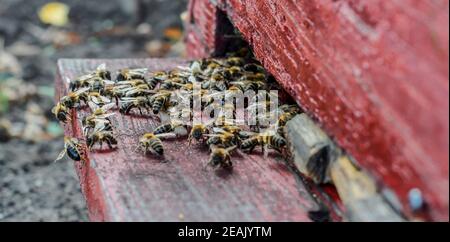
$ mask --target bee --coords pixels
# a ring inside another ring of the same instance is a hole
[[[187,131],[185,125],[180,121],[172,121],[172,122],[165,124],[163,124],[159,126],[154,129],[153,134],[157,135],[160,134],[169,133],[173,133],[177,135],[178,136],[182,136],[187,135]]]
[[[152,97],[152,110],[154,114],[158,114],[161,110],[168,110],[166,109],[170,106],[170,102],[171,92],[161,90],[161,91],[153,96]]]
[[[233,134],[220,129],[221,130],[216,130],[216,134],[210,134],[204,135],[210,138],[206,141],[207,145],[211,147],[213,145],[219,146],[225,148],[233,146],[238,144],[238,141],[235,135]]]
[[[246,71],[256,73],[265,73],[265,69],[260,65],[253,63],[249,63],[251,64],[245,64],[243,68]]]
[[[225,68],[223,72],[226,79],[237,79],[243,76],[244,74],[244,69],[238,66],[231,66],[233,67]]]
[[[244,151],[248,152],[252,152],[254,148],[258,145],[261,145],[265,157],[267,157],[267,148],[271,148],[276,150],[281,153],[281,151],[286,145],[286,140],[282,137],[276,133],[272,131],[266,131],[266,132],[258,134],[255,135],[243,141],[240,148]]]
[[[168,75],[167,73],[163,71],[158,71],[160,72],[154,72],[148,80],[147,82],[150,88],[151,89],[155,89],[158,84],[168,79]]]
[[[238,81],[234,82],[229,83],[236,88],[240,89],[243,92],[251,90],[255,91],[261,90],[265,88],[265,82],[261,81]]]
[[[246,73],[248,74],[244,75],[237,80],[240,81],[246,81],[257,82],[257,81],[261,82],[265,82],[267,77],[266,76],[264,73]]]
[[[124,96],[123,92],[124,94],[123,90],[120,89],[120,85],[119,87],[114,85],[108,85],[103,88],[105,89],[100,90],[100,94],[103,96],[108,97],[115,100],[116,105],[120,104],[119,103],[119,99],[123,97]]]
[[[281,114],[278,119],[276,125],[278,127],[284,127],[288,121],[292,119],[296,114],[297,116],[297,113],[293,112],[286,112],[282,114]]]
[[[94,75],[103,79],[104,80],[111,80],[111,72],[106,69],[106,64],[104,63],[102,64],[100,64],[96,69],[94,73]]]
[[[188,142],[190,146],[192,139],[194,139],[198,141],[205,138],[208,133],[209,135],[212,122],[208,122],[210,123],[202,124],[194,124],[191,129],[190,133],[188,137]]]
[[[135,79],[145,80],[145,76],[147,72],[147,68],[143,68],[131,69],[126,68],[126,69],[119,70],[119,72],[116,79],[116,82],[118,82]]]
[[[68,137],[64,137],[64,147],[63,149],[55,160],[55,162],[62,159],[66,153],[69,158],[70,158],[75,161],[79,161],[83,158],[82,157],[83,154],[81,145],[77,139]]]
[[[87,135],[87,140],[86,138],[87,145],[90,150],[92,150],[92,148],[96,143],[100,143],[100,148],[102,148],[103,144],[103,142],[106,142],[109,148],[109,149],[113,149],[113,145],[117,145],[117,141],[115,137],[114,136],[112,131],[109,131],[97,129],[98,130],[94,130],[91,134]]]
[[[233,165],[231,159],[231,157],[230,152],[236,148],[236,146],[234,146],[226,148],[217,147],[213,146],[211,152],[210,157],[206,165],[213,167],[213,169],[223,168],[224,169],[232,169]]]
[[[104,80],[111,80],[111,73],[107,70],[106,69],[106,64],[102,63],[104,64],[99,65],[94,72],[86,75],[81,76],[78,78],[72,81],[69,80],[69,90],[74,91],[80,88],[89,87],[93,86],[93,83],[101,83],[103,79]]]
[[[74,92],[71,92],[67,95],[62,97],[60,100],[61,105],[62,105],[68,108],[73,108],[81,103],[82,100],[85,103],[87,103],[88,99],[88,94],[89,88],[87,87],[88,88],[83,88],[78,90]]]
[[[223,64],[227,66],[243,66],[245,63],[245,59],[241,57],[228,57],[230,58],[226,58],[224,62],[223,60]]]
[[[147,133],[143,135],[139,141],[139,144],[137,148],[139,148],[144,151],[144,154],[146,154],[150,151],[153,154],[160,155],[160,156],[164,155],[164,149],[163,144],[160,138],[163,137],[174,137],[170,134],[161,134]]]
[[[122,89],[121,91],[122,93],[122,97],[134,97],[145,96],[150,94],[154,94],[157,92],[155,91],[150,89],[148,85],[149,84],[141,84],[139,85],[130,87]]]
[[[69,112],[70,110],[69,108],[65,106],[60,103],[57,103],[56,105],[51,111],[55,116],[58,120],[64,123],[71,120]]]
[[[98,106],[104,106],[111,103],[111,100],[104,96],[103,96],[98,92],[90,92],[88,95],[89,102],[91,102],[97,105]]]
[[[282,105],[278,108],[282,111],[285,112],[298,114],[301,113],[301,110],[299,106],[295,105],[283,104],[285,105]]]
[[[145,108],[147,111],[151,106],[151,102],[148,97],[143,96],[139,96],[141,97],[130,98],[126,98],[126,97],[121,99],[121,103],[119,109],[120,112],[124,114],[129,114],[130,112],[133,108],[138,108],[140,114],[143,115],[142,108]]]
[[[90,108],[94,111],[93,112],[92,114],[83,118],[82,123],[84,134],[88,134],[87,133],[89,130],[94,129],[102,131],[112,131],[112,126],[109,117],[110,117],[116,114],[114,113],[107,113],[107,110],[111,108],[111,104],[99,108],[93,107]]]
[[[188,79],[179,77],[170,77],[170,78],[162,82],[160,86],[160,89],[170,90],[179,88],[180,87],[184,84],[188,83]]]

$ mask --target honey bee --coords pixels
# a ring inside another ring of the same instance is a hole
[[[156,92],[156,91],[150,89],[148,85],[149,84],[143,84],[139,85],[122,89],[122,97],[135,97],[144,96],[157,93]]]
[[[276,125],[278,127],[284,127],[288,121],[292,119],[296,114],[297,116],[297,113],[293,112],[286,112],[282,114],[281,114],[278,119]]]
[[[168,79],[168,75],[167,73],[163,71],[158,71],[160,72],[156,72],[152,73],[151,77],[149,78],[147,82],[150,88],[151,89],[155,89],[158,84]]]
[[[83,88],[73,92],[71,92],[67,95],[62,97],[60,100],[61,105],[62,105],[68,108],[73,108],[81,104],[81,100],[82,101],[85,103],[87,103],[88,99],[88,94],[89,88]]]
[[[223,168],[224,169],[232,169],[233,165],[231,159],[231,157],[230,152],[236,148],[238,146],[227,147],[229,148],[224,148],[213,146],[212,145],[210,157],[206,165],[213,167],[213,169]]]
[[[209,138],[206,142],[207,145],[211,147],[213,145],[214,145],[225,148],[233,146],[238,144],[237,138],[234,134],[227,132],[223,130],[216,130],[216,133],[212,134],[206,134],[205,136],[209,137]]]
[[[281,153],[281,151],[286,145],[286,140],[282,137],[276,133],[272,131],[268,131],[261,133],[253,136],[243,141],[240,148],[244,151],[248,152],[252,152],[254,148],[258,145],[261,145],[265,157],[267,157],[267,148],[271,148]]]
[[[98,92],[90,92],[88,95],[89,102],[91,102],[98,106],[104,106],[111,103],[111,100],[108,98],[104,96],[103,96]]]
[[[259,82],[265,82],[267,77],[266,76],[264,73],[246,73],[246,75],[244,75],[238,79],[238,81],[242,81]]]
[[[60,103],[57,103],[56,105],[51,111],[55,116],[58,120],[64,123],[71,120],[70,115],[69,113],[70,109]]]
[[[83,158],[82,157],[83,154],[81,145],[77,139],[68,137],[64,137],[64,147],[63,149],[55,160],[55,162],[62,159],[66,154],[71,159],[75,161],[79,161]]]
[[[159,126],[154,129],[153,134],[158,135],[158,134],[171,133],[175,134],[178,136],[183,136],[187,135],[187,130],[184,124],[180,121],[172,121],[172,122],[165,124],[163,124]]]
[[[194,124],[191,129],[191,131],[188,137],[188,142],[190,146],[192,139],[195,139],[196,141],[200,141],[200,140],[205,138],[208,133],[209,135],[210,131],[212,122],[209,122],[205,124]]]
[[[281,105],[279,108],[281,111],[290,113],[299,114],[301,111],[300,107],[296,105],[295,105],[283,104],[285,105]]]
[[[111,106],[111,104],[94,110],[94,108],[92,114],[83,118],[82,123],[84,134],[87,134],[88,131],[94,129],[94,130],[107,131],[112,131],[112,126],[109,117],[110,117],[116,114],[114,113],[106,113],[107,111]]]
[[[225,68],[223,72],[226,79],[231,80],[237,79],[244,75],[244,69],[238,66],[231,66],[233,67]]]
[[[170,106],[170,102],[171,92],[161,90],[161,91],[153,96],[152,97],[151,101],[152,105],[152,110],[154,114],[158,114],[161,110],[164,111]]]
[[[119,72],[116,79],[116,82],[118,82],[135,79],[145,80],[145,76],[147,72],[147,68],[142,68],[132,69],[124,68],[126,69],[119,70]]]
[[[248,63],[250,64],[245,64],[243,68],[246,71],[256,73],[265,73],[265,68],[260,65],[253,63]]]
[[[103,144],[103,142],[106,142],[109,148],[109,149],[113,149],[113,145],[117,145],[117,141],[115,137],[114,136],[112,131],[100,130],[94,130],[91,134],[87,135],[87,140],[86,138],[87,145],[90,150],[92,150],[92,148],[96,143],[100,143],[100,148],[102,148]]]
[[[108,85],[103,88],[105,89],[100,90],[100,94],[103,96],[108,97],[114,100],[117,106],[119,103],[119,99],[124,96],[123,91],[118,87],[114,85]]]
[[[237,81],[233,82],[230,82],[230,84],[236,88],[237,88],[243,92],[251,90],[256,91],[261,90],[265,88],[265,82],[261,81]]]
[[[142,108],[145,108],[147,111],[151,106],[151,102],[148,97],[143,96],[139,96],[141,97],[129,98],[122,98],[120,104],[119,111],[124,114],[129,114],[130,112],[133,108],[137,108],[138,109],[140,114],[143,115]]]
[[[111,80],[111,73],[107,70],[106,69],[106,64],[102,63],[104,64],[99,65],[94,72],[86,75],[84,75],[72,81],[69,80],[69,88],[72,92],[80,88],[89,87],[95,83],[99,83],[103,81],[101,80]]]
[[[226,66],[243,66],[245,63],[245,59],[241,57],[228,57],[230,58],[226,58],[224,62],[223,60],[223,64]]]
[[[149,151],[153,154],[160,155],[160,156],[164,155],[164,149],[163,144],[160,138],[163,137],[173,137],[172,135],[168,134],[161,134],[147,133],[143,135],[139,141],[139,144],[137,148],[139,148],[144,151],[144,154],[147,154]]]

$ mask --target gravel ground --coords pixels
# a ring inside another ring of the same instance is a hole
[[[53,86],[56,59],[61,58],[105,58],[148,57],[154,55],[177,55],[182,48],[178,47],[169,51],[158,51],[163,46],[175,43],[162,33],[169,27],[181,28],[180,13],[185,10],[186,0],[158,0],[124,1],[116,0],[102,1],[98,0],[84,1],[62,1],[70,6],[70,24],[62,28],[49,27],[39,22],[37,10],[48,1],[42,0],[2,0],[0,6],[0,39],[4,39],[6,48],[20,42],[38,48],[36,54],[16,56],[23,71],[21,78],[26,82],[38,86]],[[0,221],[87,221],[87,211],[71,161],[65,160],[56,163],[52,162],[63,147],[62,137],[56,137],[48,141],[36,142],[15,138],[4,142],[0,141]],[[23,123],[27,102],[10,106],[10,111],[0,115],[9,119],[13,123]],[[37,96],[32,99],[43,111],[46,118],[53,120],[50,110],[54,100],[45,96]],[[62,33],[63,39],[59,39]]]

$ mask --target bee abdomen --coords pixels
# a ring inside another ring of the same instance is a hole
[[[282,137],[278,135],[271,136],[271,139],[269,141],[269,145],[273,146],[274,147],[280,148],[285,146],[286,144],[286,140]]]
[[[72,146],[68,146],[66,152],[67,150],[67,154],[69,157],[70,158],[75,161],[79,161],[81,160],[81,156],[76,147]]]
[[[254,148],[258,143],[258,139],[256,138],[250,138],[248,139],[243,141],[241,145],[241,149],[245,151],[252,151]]]
[[[153,112],[154,114],[158,114],[165,102],[165,99],[161,99],[163,98],[159,99],[156,99],[153,104],[152,106]]]
[[[173,126],[170,124],[163,124],[165,125],[161,125],[156,128],[155,129],[153,132],[155,135],[158,134],[166,133],[174,131],[173,130]]]
[[[155,152],[156,153],[159,155],[163,155],[164,154],[164,150],[162,142],[158,139],[154,139],[152,143],[151,142],[151,147]]]

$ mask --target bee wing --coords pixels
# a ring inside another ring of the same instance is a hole
[[[54,161],[55,162],[56,162],[62,159],[66,153],[66,149],[64,146],[64,149],[60,152],[58,156]]]
[[[98,71],[105,71],[106,69],[106,63],[103,63],[99,65],[96,69]]]
[[[81,94],[90,90],[90,88],[88,87],[84,87],[86,88],[82,88],[71,94],[76,95],[77,95],[77,96]]]
[[[88,74],[86,75],[80,76],[78,79],[78,80],[83,81],[85,81],[93,78],[96,76],[93,74]]]
[[[137,98],[129,97],[122,97],[124,98],[120,98],[120,101],[123,103],[128,103],[133,102],[137,100]]]
[[[129,72],[133,74],[145,75],[147,73],[148,69],[149,68],[138,68],[134,69],[131,69]]]
[[[188,133],[187,129],[183,126],[179,126],[174,129],[174,133],[178,135],[179,136],[187,136],[188,134]]]
[[[108,80],[104,80],[105,85],[113,85],[116,83],[114,81]]]
[[[220,134],[203,134],[203,136],[210,137],[219,137],[222,135]]]
[[[99,96],[99,99],[101,99],[101,102],[106,103],[111,103],[111,100],[108,98],[104,96]]]
[[[177,70],[178,69],[182,71],[186,71],[190,72],[191,70],[191,68],[184,66],[177,66]]]
[[[99,105],[92,101],[88,101],[88,105],[92,112],[94,112],[98,109],[100,108]]]
[[[162,133],[164,134],[159,134],[155,135],[156,137],[161,138],[175,138],[178,136],[174,133]]]
[[[115,103],[107,103],[109,104],[105,104],[105,105],[101,107],[102,110],[107,111],[114,107],[115,105]]]

